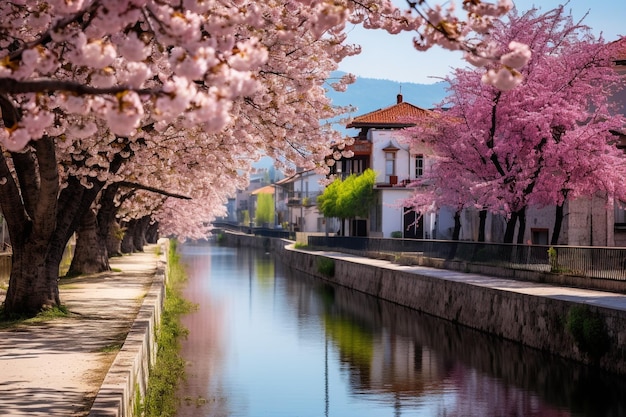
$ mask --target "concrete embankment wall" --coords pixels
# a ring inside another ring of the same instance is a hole
[[[232,235],[227,233],[225,241],[229,245],[259,247],[277,254],[277,259],[293,268],[346,287],[350,288],[457,323],[570,359],[585,363],[591,363],[609,371],[626,375],[626,312],[587,304],[589,308],[583,312],[582,319],[593,328],[584,346],[567,328],[568,317],[574,309],[580,308],[586,299],[564,300],[497,289],[460,282],[392,268],[389,262],[381,261],[376,265],[357,263],[347,257],[324,255],[320,252],[296,250],[284,247],[287,241],[243,235]],[[318,261],[320,257],[332,257],[334,264],[334,275],[325,277],[319,270]],[[599,354],[588,354],[597,350]],[[605,337],[608,343],[602,343]]]
[[[128,334],[121,350],[117,355],[104,380],[92,406],[89,417],[130,417],[135,416],[139,406],[138,402],[144,398],[148,383],[149,373],[155,363],[158,349],[157,342],[157,328],[160,324],[165,297],[165,290],[169,241],[162,239],[159,243],[159,258],[155,278],[148,292],[144,298],[139,311]]]

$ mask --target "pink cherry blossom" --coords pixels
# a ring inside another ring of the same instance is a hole
[[[487,53],[482,45],[469,42],[473,31],[483,32],[505,12],[506,4],[473,10],[479,2],[463,2],[463,10],[437,9],[438,28],[432,27],[424,16],[431,15],[427,3],[416,3],[410,11],[397,8],[388,0],[337,0],[196,1],[190,0],[16,0],[0,2],[0,106],[3,115],[0,137],[0,176],[6,179],[0,194],[0,206],[7,221],[13,252],[21,269],[15,269],[7,297],[4,312],[17,314],[58,303],[57,273],[62,249],[88,208],[100,209],[104,191],[122,183],[129,189],[117,190],[113,198],[118,220],[150,216],[159,221],[162,232],[183,238],[207,236],[211,219],[222,212],[225,200],[247,184],[250,166],[263,155],[274,159],[278,168],[290,173],[298,166],[327,171],[325,160],[330,145],[350,141],[329,128],[327,121],[336,119],[350,109],[334,106],[325,93],[327,88],[343,89],[354,77],[330,81],[331,74],[345,57],[360,53],[360,47],[346,44],[346,32],[352,23],[391,33],[414,32],[419,50],[438,45],[498,60],[505,50]]]
[[[449,78],[450,94],[441,105],[447,109],[411,132],[408,142],[418,144],[425,139],[433,148],[433,167],[419,183],[426,186],[407,202],[420,212],[451,206],[455,210],[472,207],[505,216],[508,220],[506,239],[512,239],[517,217],[523,216],[527,207],[562,206],[568,199],[593,196],[597,192],[603,192],[611,199],[626,199],[626,188],[623,181],[626,171],[623,154],[615,145],[616,139],[612,132],[622,129],[626,120],[609,99],[622,80],[613,67],[613,59],[623,53],[618,50],[620,43],[607,44],[601,39],[594,39],[585,25],[575,23],[562,6],[541,15],[534,9],[520,15],[512,13],[509,22],[497,23],[489,36],[494,47],[511,51],[502,55],[502,63],[492,61],[486,74],[479,70],[459,69]]]

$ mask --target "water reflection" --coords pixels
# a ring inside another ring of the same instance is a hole
[[[491,417],[514,416],[623,416],[626,412],[621,394],[626,387],[623,380],[510,343],[380,300],[297,273],[263,253],[247,249],[184,245],[181,249],[190,274],[186,297],[199,304],[199,311],[184,318],[191,335],[183,345],[183,355],[189,362],[187,380],[179,394],[184,400],[178,416],[484,416]]]

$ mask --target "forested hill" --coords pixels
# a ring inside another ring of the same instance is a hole
[[[427,109],[432,108],[444,98],[446,94],[445,90],[446,84],[442,82],[430,84],[407,83],[381,79],[363,78],[358,77],[355,83],[348,86],[347,92],[341,92],[329,91],[328,96],[333,100],[333,104],[342,106],[347,105],[351,105],[358,108],[353,116],[361,115],[378,109],[387,107],[396,103],[397,95],[401,93],[405,102]],[[336,72],[338,78],[344,73]]]

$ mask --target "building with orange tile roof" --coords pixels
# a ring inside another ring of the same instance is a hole
[[[355,117],[345,127],[359,130],[352,145],[346,148],[354,153],[352,158],[344,158],[336,163],[333,173],[344,178],[352,174],[359,174],[370,168],[376,172],[376,201],[367,219],[352,219],[349,225],[344,225],[345,233],[355,236],[391,237],[399,234],[406,238],[449,238],[448,233],[452,225],[438,219],[438,214],[419,216],[414,212],[405,210],[400,203],[415,191],[409,185],[421,176],[430,163],[429,156],[433,154],[427,146],[410,146],[403,141],[401,130],[416,125],[431,115],[432,112],[404,101],[399,93],[395,104]]]

